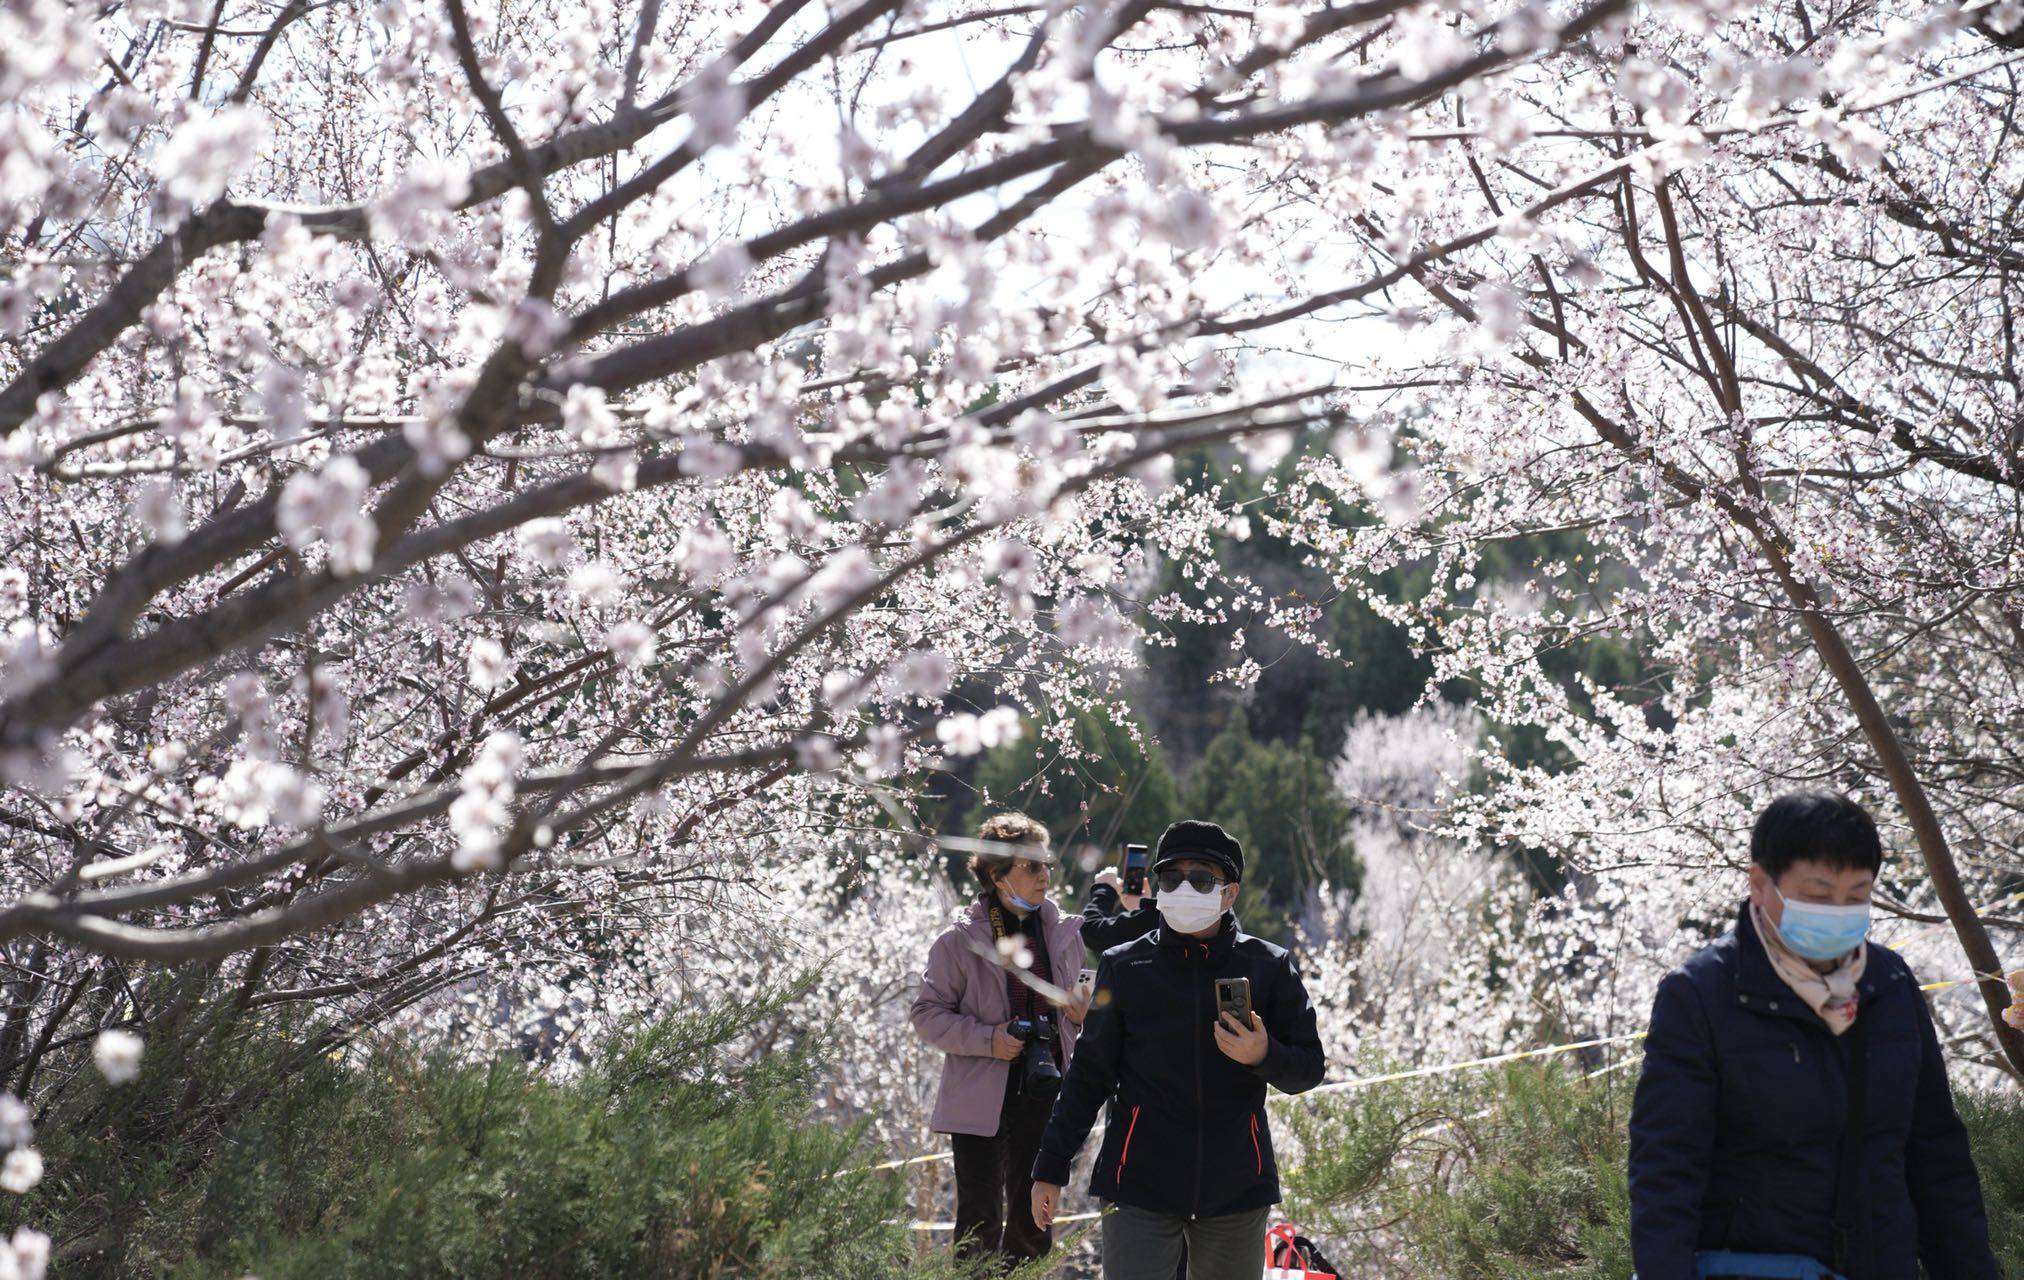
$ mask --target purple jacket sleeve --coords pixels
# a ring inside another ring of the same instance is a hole
[[[967,989],[967,971],[962,954],[967,942],[958,929],[951,929],[943,933],[932,946],[909,1016],[914,1028],[927,1044],[947,1054],[990,1058],[995,1025],[981,1020],[962,1008]]]

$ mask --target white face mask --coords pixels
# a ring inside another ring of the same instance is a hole
[[[1221,889],[1203,893],[1184,883],[1172,890],[1160,890],[1156,900],[1158,910],[1163,922],[1178,932],[1192,934],[1204,931],[1217,921],[1223,913]]]

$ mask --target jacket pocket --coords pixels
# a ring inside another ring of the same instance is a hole
[[[1134,1106],[1121,1149],[1114,1179],[1115,1183],[1121,1184],[1128,1158],[1132,1140],[1140,1114],[1141,1106]]]
[[[1893,1132],[1905,1132],[1911,1125],[1922,1063],[1922,1045],[1916,1033],[1893,1028],[1877,1028],[1868,1038],[1866,1051],[1869,1055],[1866,1110],[1870,1124],[1886,1126]]]
[[[1746,1046],[1738,1046],[1721,1057],[1720,1123],[1726,1131],[1742,1136],[1747,1150],[1776,1153],[1835,1139],[1846,1111],[1829,1099],[1831,1077],[1826,1056],[1828,1047],[1794,1029],[1784,1034],[1760,1037]]]

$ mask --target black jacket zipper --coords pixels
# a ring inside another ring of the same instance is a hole
[[[1205,1149],[1205,1127],[1203,1117],[1204,1104],[1202,1086],[1202,1048],[1199,1034],[1202,986],[1202,975],[1190,973],[1189,977],[1193,988],[1197,1027],[1195,1063],[1195,1111],[1197,1126],[1197,1150],[1195,1162],[1195,1190],[1190,1218],[1199,1217]],[[1204,945],[1202,953],[1205,960],[1209,949]]]
[[[1113,1180],[1115,1185],[1121,1185],[1128,1157],[1129,1150],[1140,1112],[1140,1106],[1133,1106],[1131,1113],[1131,1118],[1120,1154],[1116,1172]]]

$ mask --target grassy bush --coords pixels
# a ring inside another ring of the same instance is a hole
[[[299,1050],[274,1030],[215,1043],[201,1062],[151,1048],[139,1081],[113,1090],[82,1069],[39,1133],[50,1176],[15,1206],[19,1219],[50,1231],[65,1257],[53,1273],[81,1277],[161,1276],[187,1280],[416,1277],[955,1277],[944,1249],[918,1253],[904,1184],[897,1175],[843,1173],[881,1158],[854,1133],[815,1120],[807,1103],[824,1064],[805,1048],[748,1059],[731,1048],[770,1006],[763,1002],[653,1026],[618,1040],[581,1079],[556,1083],[510,1059],[473,1066],[387,1046],[356,1066],[319,1059],[284,1075]],[[1291,1133],[1286,1211],[1352,1275],[1479,1280],[1621,1280],[1630,1273],[1625,1124],[1634,1072],[1588,1078],[1560,1063],[1517,1063],[1496,1071],[1400,1082],[1297,1104],[1280,1114]],[[2004,1274],[2024,1277],[2024,1095],[2014,1091],[1962,1097]],[[1072,1268],[1068,1239],[1053,1257],[1025,1270],[1031,1278]]]
[[[1963,1095],[1959,1100],[1982,1181],[1984,1197],[1989,1216],[1991,1236],[2003,1276],[2024,1277],[2024,1092],[2010,1091]]]
[[[1287,1213],[1307,1233],[1328,1242],[1330,1258],[1353,1274],[1494,1280],[1621,1280],[1630,1275],[1627,1119],[1635,1069],[1590,1078],[1556,1063],[1519,1063],[1479,1075],[1398,1082],[1288,1109],[1286,1117],[1305,1154],[1303,1165],[1286,1179]],[[1961,1097],[1990,1215],[1991,1235],[2006,1275],[2024,1277],[2024,1095],[2011,1091]]]
[[[890,1174],[835,1175],[878,1158],[855,1134],[814,1120],[807,1103],[821,1063],[804,1050],[741,1061],[726,1049],[757,1013],[743,1007],[653,1026],[620,1041],[581,1079],[559,1084],[510,1059],[472,1066],[386,1047],[359,1068],[320,1061],[217,1127],[161,1121],[184,1087],[165,1065],[123,1091],[102,1090],[89,1128],[44,1130],[50,1175],[23,1213],[72,1249],[61,1275],[207,1277],[491,1277],[922,1276],[910,1237],[904,1184]]]
[[[1449,1077],[1398,1082],[1288,1111],[1288,1120],[1305,1156],[1301,1167],[1287,1179],[1288,1215],[1310,1233],[1342,1245],[1329,1256],[1341,1266],[1416,1276],[1621,1280],[1630,1273],[1624,1125],[1629,1093],[1623,1072],[1585,1081],[1552,1063],[1518,1063],[1472,1078]]]

